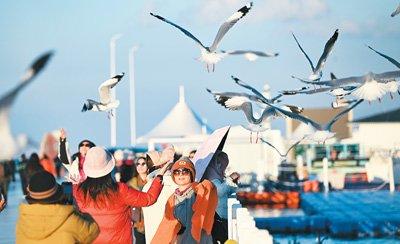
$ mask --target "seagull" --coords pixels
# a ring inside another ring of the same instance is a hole
[[[111,89],[116,86],[123,77],[125,73],[121,73],[121,74],[115,76],[107,80],[100,85],[98,89],[99,92],[100,102],[99,102],[89,99],[86,100],[81,111],[84,112],[89,111],[87,110],[94,111],[109,111],[108,113],[108,117],[113,116],[111,110],[118,107],[120,102],[118,101],[120,100],[114,100],[112,101],[111,93]]]
[[[27,86],[34,81],[38,74],[43,71],[46,65],[47,65],[54,54],[54,51],[48,51],[37,58],[30,66],[26,71],[16,86],[9,91],[4,94],[0,95],[0,145],[2,145],[0,148],[0,161],[6,161],[11,159],[15,157],[16,153],[25,147],[27,143],[22,143],[22,141],[15,138],[13,135],[9,121],[10,113],[13,104],[15,100],[22,91]]]
[[[244,82],[238,78],[234,76],[231,76],[231,77],[235,82],[237,84],[249,90],[255,95],[264,103],[273,103],[280,102],[279,98],[283,96],[283,94],[280,94],[270,99],[266,98],[263,94],[256,89]]]
[[[267,141],[262,138],[261,137],[261,141],[268,145],[274,149],[275,149],[276,153],[277,151],[278,153],[281,157],[281,161],[284,161],[287,157],[288,153],[301,142],[304,138],[303,136],[303,138],[297,141],[289,147],[287,151],[286,150],[285,154],[281,153],[281,151],[279,150],[273,145]]]
[[[391,14],[391,17],[394,17],[400,13],[400,3],[399,5],[395,11]]]
[[[242,55],[249,61],[254,61],[258,59],[260,57],[276,57],[280,54],[278,53],[269,53],[260,51],[246,50],[225,51],[224,51],[223,50],[220,52],[225,53],[228,55]]]
[[[326,140],[333,138],[335,134],[331,131],[333,124],[337,121],[344,115],[354,108],[365,100],[360,99],[349,107],[342,111],[333,118],[327,123],[322,125],[314,121],[309,118],[299,114],[287,111],[276,106],[272,104],[269,104],[270,108],[274,108],[280,113],[292,119],[294,119],[308,125],[313,132],[305,137],[308,139],[316,142],[325,144]]]
[[[325,81],[301,81],[305,83],[324,86],[328,86],[333,88],[337,88],[342,87],[346,85],[353,84],[357,85],[357,88],[351,94],[355,96],[360,99],[364,99],[370,102],[379,99],[387,93],[387,87],[386,83],[392,81],[396,78],[400,77],[400,70],[397,71],[391,71],[377,74],[372,72],[367,73],[366,75],[360,76],[356,76],[338,79]]]
[[[214,40],[210,47],[204,46],[201,41],[188,31],[180,26],[168,20],[161,16],[151,13],[150,14],[155,17],[177,28],[187,36],[193,40],[200,46],[201,52],[201,56],[199,59],[199,61],[206,63],[207,71],[210,72],[210,64],[213,72],[215,69],[215,64],[219,62],[226,54],[219,52],[217,52],[217,48],[220,42],[227,32],[243,17],[247,14],[252,7],[253,3],[251,2],[245,6],[241,8],[227,19],[220,27]]]
[[[296,37],[293,32],[292,34],[298,46],[307,59],[310,65],[312,70],[312,74],[309,76],[309,80],[316,81],[320,80],[322,76],[322,71],[323,67],[325,64],[326,60],[330,54],[338,37],[338,29],[336,29],[333,35],[327,42],[325,45],[324,50],[315,68],[313,63],[309,57],[303,49],[299,43]]]
[[[247,118],[248,125],[242,125],[243,127],[251,132],[250,137],[251,138],[252,133],[255,132],[257,133],[257,141],[258,139],[258,133],[266,130],[270,128],[265,126],[265,123],[269,117],[277,117],[281,115],[279,114],[275,108],[268,107],[263,110],[261,116],[255,118],[253,111],[253,107],[251,101],[255,101],[250,99],[253,95],[244,94],[246,95],[240,95],[240,93],[224,92],[218,93],[207,89],[207,91],[213,95],[216,102],[229,110],[233,111],[242,110]],[[303,111],[303,108],[291,105],[288,105],[280,109],[285,111],[289,111],[293,113],[299,113]]]

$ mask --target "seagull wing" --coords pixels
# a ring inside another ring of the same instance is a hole
[[[365,100],[363,99],[359,99],[357,102],[353,103],[353,105],[344,110],[335,116],[331,121],[327,123],[324,127],[325,128],[330,131],[333,124],[337,121],[344,115],[354,108],[362,102]]]
[[[102,104],[107,104],[111,102],[111,89],[117,85],[118,83],[122,78],[124,74],[123,72],[121,75],[117,75],[107,80],[100,85],[98,89],[99,93],[100,101]]]
[[[366,75],[362,76],[356,76],[338,79],[322,81],[311,81],[303,79],[300,79],[296,77],[292,76],[292,77],[297,79],[304,83],[309,84],[317,85],[334,87],[338,87],[353,83],[364,83],[365,81]]]
[[[241,96],[235,96],[231,97],[225,96],[220,96],[219,101],[216,100],[217,102],[229,110],[233,111],[242,110],[244,113],[248,122],[253,124],[259,122],[254,118],[253,113],[252,105],[250,101],[250,100],[245,97]]]
[[[307,90],[303,89],[295,90],[286,90],[280,92],[284,95],[288,95],[305,94],[312,94],[324,92],[329,91],[333,88],[330,87],[320,87],[322,88],[318,88]]]
[[[400,77],[400,70],[398,71],[391,71],[378,74],[374,74],[374,78],[378,80],[379,83],[379,80],[383,80],[387,81],[388,80],[392,80],[396,78]]]
[[[282,156],[287,157],[288,154],[291,150],[292,149],[298,145],[305,137],[303,137],[303,138],[299,140],[291,146],[289,148],[286,152],[284,156],[283,154]]]
[[[391,14],[391,17],[394,17],[400,13],[400,3],[399,5],[395,11]]]
[[[308,61],[310,65],[313,72],[315,71],[314,65],[313,64],[311,60],[304,50],[303,49],[299,42],[298,41],[295,35],[294,34],[293,32],[292,35],[294,38],[298,46],[303,54],[304,54]]]
[[[225,102],[222,100],[236,96],[241,97],[245,97],[252,101],[260,103],[262,103],[259,97],[245,93],[233,92],[219,92],[213,91],[207,88],[206,90],[213,95],[216,102],[222,105],[221,102]]]
[[[272,148],[276,150],[277,153],[278,151],[278,154],[282,157],[284,157],[284,155],[273,145],[267,141],[262,138],[261,137],[261,141],[264,143],[268,145]]]
[[[325,45],[323,53],[320,58],[315,68],[314,73],[317,73],[321,71],[328,57],[332,51],[335,43],[337,41],[338,35],[338,30],[337,28],[333,35],[327,42]]]
[[[367,47],[369,48],[379,55],[383,57],[389,61],[397,67],[400,68],[400,63],[394,59],[374,49],[370,46]]]
[[[272,102],[273,103],[279,99],[279,98],[283,96],[283,94],[278,94],[280,95],[277,95],[269,100]]]
[[[41,72],[46,65],[54,54],[54,51],[52,50],[45,53],[35,60],[30,67],[25,73],[22,78],[22,82],[25,82],[29,80],[34,78],[37,74]]]
[[[237,83],[240,87],[241,86],[251,91],[263,101],[268,101],[268,99],[263,96],[265,95],[263,95],[257,90],[251,86],[247,84],[238,78],[233,76],[230,77],[235,81],[236,85]]]
[[[19,93],[29,84],[30,84],[41,70],[45,67],[52,56],[54,52],[53,51],[49,51],[42,55],[34,61],[28,70],[24,75],[20,83],[17,85],[11,90],[6,93],[1,97],[0,98],[0,110],[11,105],[14,101]]]
[[[253,3],[251,2],[245,6],[241,8],[227,19],[220,27],[214,40],[212,45],[211,45],[209,50],[212,52],[216,50],[218,45],[226,33],[243,17],[247,14],[252,7]]]
[[[260,57],[275,57],[279,55],[279,53],[268,53],[260,51],[246,50],[236,50],[234,51],[222,51],[223,53],[227,53],[229,55],[239,55],[248,54],[253,54]]]
[[[274,108],[284,115],[292,119],[294,119],[306,124],[308,124],[317,129],[320,129],[321,127],[322,126],[309,118],[300,114],[285,110],[274,105],[269,103],[267,103],[270,107]]]
[[[195,37],[195,36],[185,29],[174,23],[168,20],[161,16],[151,13],[149,13],[153,16],[159,19],[164,22],[169,24],[175,27],[185,34],[187,36],[193,40],[198,44],[199,44],[201,48],[206,49],[208,49],[201,43],[202,42]]]

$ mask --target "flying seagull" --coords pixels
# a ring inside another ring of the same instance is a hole
[[[229,55],[242,55],[249,61],[254,61],[258,59],[260,57],[276,57],[280,54],[278,53],[269,53],[260,51],[246,50],[225,51],[222,50],[221,52],[226,54]]]
[[[19,93],[33,81],[49,62],[55,51],[48,51],[37,58],[31,65],[27,70],[18,84],[13,88],[0,97],[0,129],[1,133],[0,140],[0,145],[2,145],[0,148],[0,161],[5,160],[9,160],[14,157],[18,150],[25,146],[18,142],[14,137],[10,127],[9,118],[10,113],[13,104]]]
[[[251,139],[252,132],[256,132],[258,137],[258,133],[266,130],[270,128],[265,126],[265,123],[269,117],[277,117],[281,115],[275,108],[267,107],[262,110],[262,114],[257,119],[254,115],[252,103],[252,95],[244,94],[246,95],[241,95],[241,93],[223,92],[214,92],[208,89],[206,90],[213,95],[216,102],[229,110],[234,111],[242,110],[243,111],[249,125],[242,125],[243,127],[251,132],[250,137]],[[303,110],[303,108],[291,105],[286,105],[280,109],[285,110],[295,113],[301,113]],[[256,98],[257,103],[259,98]]]
[[[372,72],[367,73],[366,75],[360,76],[355,76],[344,78],[332,80],[322,81],[306,81],[302,80],[302,82],[315,85],[328,86],[333,88],[337,88],[352,84],[357,85],[357,88],[351,93],[360,99],[364,99],[370,101],[378,100],[388,92],[387,87],[387,83],[394,80],[396,78],[400,77],[400,70],[395,71],[391,71],[377,74]]]
[[[338,35],[339,34],[338,29],[336,29],[333,35],[327,42],[325,45],[324,50],[315,68],[313,63],[307,54],[303,49],[298,41],[296,37],[293,32],[292,34],[298,46],[307,59],[310,65],[312,70],[312,74],[309,76],[309,80],[316,81],[320,80],[322,76],[322,70],[328,57],[332,51],[333,48],[336,41],[337,41]]]
[[[400,96],[399,84],[397,81],[393,80],[386,83],[387,90],[389,93],[391,98],[393,99],[393,97],[392,93],[393,93],[397,92]],[[386,59],[398,68],[400,69],[400,63],[396,60],[395,59],[380,52],[376,50],[370,46],[366,46],[370,49],[379,55],[385,58]]]
[[[210,64],[213,72],[215,69],[215,64],[219,62],[225,55],[225,53],[217,52],[217,48],[220,42],[227,32],[243,17],[247,14],[252,7],[253,3],[251,2],[245,6],[241,8],[227,19],[220,27],[214,40],[211,46],[207,47],[197,38],[191,33],[182,27],[168,20],[161,16],[151,13],[150,14],[155,17],[173,26],[178,29],[182,32],[187,36],[193,40],[200,46],[201,52],[201,56],[199,59],[200,61],[205,63],[208,71],[210,71]]]
[[[391,14],[391,17],[394,17],[400,13],[400,3],[399,5],[395,11]]]
[[[335,133],[331,131],[334,123],[338,121],[341,117],[350,111],[365,100],[360,99],[349,107],[342,111],[334,117],[326,124],[320,124],[312,120],[311,119],[300,114],[294,113],[280,108],[272,104],[269,104],[271,108],[275,109],[280,113],[288,117],[299,121],[305,124],[309,125],[313,133],[309,134],[306,138],[310,140],[314,141],[318,143],[324,143],[328,139],[334,137]]]
[[[283,160],[285,160],[289,152],[301,142],[304,138],[301,139],[297,141],[289,147],[287,151],[284,154],[273,145],[269,142],[265,140],[262,138],[261,137],[261,141],[273,148],[281,157],[283,162]]]
[[[118,107],[120,102],[118,101],[120,100],[112,100],[111,93],[111,89],[116,86],[123,77],[124,73],[117,75],[107,80],[100,85],[98,89],[99,92],[100,102],[99,102],[89,99],[86,100],[81,111],[84,112],[89,111],[87,110],[94,111],[101,111],[99,112],[105,111],[109,111],[108,113],[108,117],[113,116],[111,112],[111,110]]]

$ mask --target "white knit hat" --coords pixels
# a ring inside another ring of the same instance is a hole
[[[115,166],[115,161],[114,159],[109,152],[104,149],[100,147],[91,147],[87,152],[83,166],[83,170],[86,176],[93,178],[98,178],[104,176],[108,174],[112,171]]]

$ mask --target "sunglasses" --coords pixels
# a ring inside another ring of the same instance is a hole
[[[83,143],[78,146],[80,147],[90,147],[90,144],[88,143]]]
[[[139,166],[145,166],[147,164],[144,162],[142,163],[135,163],[136,167],[137,166],[141,165]]]
[[[185,175],[183,176],[188,175],[190,174],[190,170],[185,168],[181,169],[173,170],[173,175]]]

